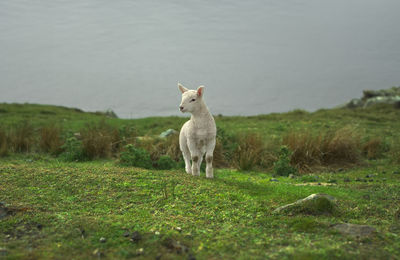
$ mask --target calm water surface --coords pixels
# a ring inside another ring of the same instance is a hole
[[[53,104],[77,107],[90,111],[112,109],[123,118],[152,116],[179,115],[180,94],[176,86],[178,81],[192,89],[204,83],[206,102],[214,114],[235,115],[248,115],[286,111],[298,108],[310,110],[338,105],[354,97],[360,97],[362,89],[378,89],[400,84],[400,0],[328,0],[242,1],[232,0],[228,1],[130,0],[8,0],[0,2],[0,102],[23,102]]]

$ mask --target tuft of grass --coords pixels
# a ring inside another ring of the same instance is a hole
[[[62,148],[61,148],[64,143],[61,138],[61,128],[56,126],[48,125],[50,126],[45,126],[40,129],[39,138],[39,146],[41,150],[41,151],[55,155],[57,155],[61,153],[62,152]]]
[[[290,132],[283,137],[282,143],[287,146],[293,153],[291,156],[291,164],[296,166],[301,171],[310,171],[313,167],[324,166],[329,166],[341,164],[354,164],[359,163],[361,155],[361,144],[359,135],[351,128],[345,127],[334,131],[330,131],[323,133],[315,134],[307,130]]]
[[[265,146],[264,141],[261,135],[256,133],[246,133],[248,134],[241,135],[238,140],[238,145],[233,156],[233,163],[236,168],[242,170],[251,170],[260,165],[262,161],[265,150]]]
[[[34,129],[32,125],[27,121],[25,121],[13,127],[10,132],[9,137],[10,146],[14,152],[29,152],[32,148],[35,142],[34,135]]]
[[[372,138],[366,142],[362,144],[362,147],[361,147],[363,155],[366,156],[367,159],[376,159],[382,157],[384,150],[384,145],[381,138],[379,137],[374,137],[376,138]]]
[[[2,157],[8,155],[9,151],[8,142],[8,138],[6,132],[4,130],[0,129],[0,157]]]
[[[397,141],[393,142],[390,148],[389,156],[390,160],[391,161],[395,163],[400,163],[400,143],[397,139]]]
[[[118,129],[108,124],[103,120],[99,122],[100,123],[87,125],[87,127],[81,130],[81,134],[83,150],[86,155],[89,159],[102,158],[111,158],[112,154],[118,151],[120,140],[121,140]]]

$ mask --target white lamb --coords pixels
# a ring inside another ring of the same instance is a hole
[[[206,154],[206,178],[213,178],[213,169],[212,165],[213,157],[213,153],[216,141],[216,127],[214,119],[210,113],[203,99],[204,86],[200,86],[197,90],[189,90],[180,84],[178,82],[178,87],[182,93],[182,100],[179,108],[181,112],[191,112],[191,119],[184,124],[181,129],[179,139],[180,146],[184,159],[186,172],[195,176],[200,176],[200,167],[204,154]],[[192,160],[192,166],[191,164],[190,160]]]

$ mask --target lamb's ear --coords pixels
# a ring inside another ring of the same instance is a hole
[[[198,87],[197,91],[197,95],[200,97],[202,97],[204,92],[204,86],[202,85]]]
[[[183,93],[187,91],[188,91],[188,89],[184,87],[184,86],[179,83],[178,82],[178,87],[181,92]]]

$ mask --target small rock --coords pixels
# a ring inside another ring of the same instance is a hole
[[[368,194],[366,194],[361,197],[366,200],[370,200],[370,195]]]
[[[106,238],[102,237],[98,240],[102,243],[105,243],[106,242]]]
[[[5,248],[0,247],[0,256],[6,256],[8,253],[7,249]]]
[[[154,234],[158,236],[159,234],[160,236],[160,232],[159,231],[155,231]]]
[[[176,229],[178,232],[182,232],[182,228],[180,227],[176,227]]]
[[[99,249],[95,249],[92,253],[94,255],[98,257],[100,257],[104,256],[104,252],[103,254]]]
[[[290,213],[288,214],[303,213],[317,215],[319,214],[330,213],[334,210],[336,199],[332,196],[325,194],[313,194],[303,199],[301,199],[293,203],[282,206],[274,210],[274,213]]]
[[[131,239],[130,240],[134,243],[135,243],[139,242],[142,238],[141,234],[137,231],[134,231],[131,236]]]
[[[8,214],[8,209],[3,202],[0,202],[0,219],[1,219],[7,216]]]
[[[376,233],[376,229],[367,225],[361,225],[346,223],[342,223],[344,224],[337,224],[332,227],[343,234],[348,235],[355,237],[359,237],[361,238],[369,236],[375,233]]]
[[[280,180],[273,178],[271,178],[270,181],[273,182],[278,182]]]
[[[144,249],[142,248],[140,248],[136,250],[136,255],[142,255],[144,251]]]
[[[164,138],[177,133],[177,131],[173,129],[169,129],[165,131],[160,134],[159,137]]]

